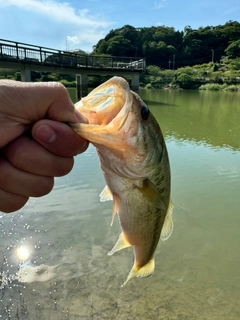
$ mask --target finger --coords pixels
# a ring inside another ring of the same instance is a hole
[[[80,137],[69,127],[66,124],[55,121],[49,120],[40,120],[33,126],[32,131],[32,137],[48,150],[57,155],[62,156],[74,156],[85,151],[88,146],[88,142]]]
[[[42,118],[46,115],[50,119],[62,122],[82,122],[87,123],[87,119],[78,112],[75,108],[67,90],[65,86],[58,82],[48,82],[46,83],[33,83],[32,101],[33,105],[36,105],[37,110],[39,113],[39,109],[42,105],[42,116],[38,120]],[[48,104],[44,103],[44,107],[41,102],[44,94],[44,100],[48,101]],[[38,97],[37,99],[36,94]]]
[[[18,169],[11,165],[8,161],[4,159],[0,159],[0,173],[1,171],[0,180],[0,189],[4,190],[10,193],[26,197],[32,196],[33,197],[39,197],[47,194],[53,189],[54,181],[52,177],[41,176],[22,171]]]
[[[73,157],[62,157],[55,155],[47,150],[37,142],[25,136],[21,136],[9,144],[4,150],[5,156],[12,165],[16,168],[26,172],[38,175],[53,177],[61,176],[65,175],[70,172],[73,166],[74,162]]]
[[[73,104],[66,88],[60,83],[55,82],[35,83],[27,83],[8,80],[4,80],[1,82],[2,102],[1,100],[0,110],[3,114],[3,120],[0,124],[0,137],[1,135],[0,147],[5,145],[28,129],[31,124],[36,122],[41,119],[46,118],[62,122],[87,122],[87,119],[82,116],[75,108]],[[4,106],[3,110],[1,110],[1,106]]]
[[[17,122],[21,122],[23,124],[27,124],[35,122],[47,116],[52,119],[59,121],[71,121],[75,122],[79,121],[78,117],[75,116],[75,109],[67,90],[60,82],[35,82],[30,83],[4,80],[2,89],[7,93],[3,95],[3,103],[10,107],[7,111]],[[11,95],[7,94],[11,91]],[[19,102],[16,105],[15,101]]]
[[[13,212],[20,209],[21,208],[25,205],[29,198],[27,197],[22,196],[10,193],[4,190],[0,189],[0,211],[7,213]]]

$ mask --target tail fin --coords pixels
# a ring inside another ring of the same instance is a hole
[[[154,256],[149,262],[142,267],[140,268],[137,267],[135,263],[128,276],[126,280],[122,285],[122,287],[126,285],[129,280],[135,277],[149,277],[153,274],[155,266]]]

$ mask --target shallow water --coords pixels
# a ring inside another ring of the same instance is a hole
[[[203,92],[193,91],[167,91],[141,90],[140,94],[158,120],[165,136],[171,164],[172,180],[172,197],[174,204],[174,232],[168,241],[160,243],[156,253],[156,267],[154,275],[150,278],[144,279],[137,278],[130,281],[124,288],[120,287],[132,266],[133,255],[131,248],[125,249],[109,257],[107,253],[115,243],[120,231],[119,224],[116,218],[113,227],[109,227],[111,219],[111,203],[100,203],[98,195],[105,185],[94,148],[90,147],[86,152],[75,159],[75,167],[68,176],[56,179],[54,191],[44,198],[31,199],[24,209],[12,214],[0,214],[0,271],[3,275],[0,279],[0,319],[101,319],[165,319],[187,319],[235,320],[240,319],[240,282],[239,265],[240,217],[239,213],[240,165],[240,95],[236,93]],[[22,245],[27,245],[31,253],[29,258],[32,264],[38,266],[42,264],[56,267],[57,273],[55,277],[45,282],[21,283],[13,279],[21,262],[17,257],[17,249]]]

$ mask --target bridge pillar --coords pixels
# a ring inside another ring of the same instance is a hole
[[[78,102],[80,99],[88,94],[88,75],[86,73],[82,73],[84,74],[76,75],[76,96]]]
[[[133,92],[138,92],[139,90],[139,74],[136,74],[136,73],[132,75],[131,86],[131,90],[135,91]]]
[[[28,65],[23,65],[23,69],[21,71],[21,81],[26,82],[31,82],[31,71],[28,67]]]

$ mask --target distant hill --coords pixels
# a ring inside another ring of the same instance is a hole
[[[176,68],[211,62],[219,62],[224,55],[233,58],[240,57],[240,23],[236,21],[230,21],[222,25],[201,27],[193,30],[190,26],[186,26],[183,31],[178,31],[171,27],[163,26],[140,28],[135,28],[129,25],[126,25],[118,29],[112,30],[102,39],[95,45],[93,54],[105,54],[117,56],[145,57],[147,61],[147,65],[155,65],[167,69]]]

